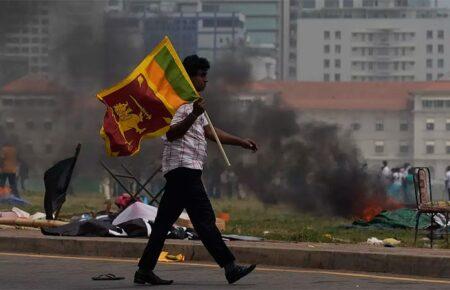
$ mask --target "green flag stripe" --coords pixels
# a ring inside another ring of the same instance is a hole
[[[173,57],[167,48],[163,47],[159,53],[155,57],[156,61],[165,73],[165,76],[167,80],[172,86],[174,90],[182,100],[191,101],[195,100],[196,96],[195,92],[188,82],[184,77],[180,69],[176,63]]]

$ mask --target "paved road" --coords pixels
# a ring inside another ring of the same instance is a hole
[[[209,264],[176,263],[169,264],[165,263],[158,266],[158,272],[162,278],[175,279],[175,284],[168,286],[153,287],[149,289],[221,289],[263,289],[304,289],[309,290],[324,289],[328,290],[353,289],[396,289],[420,290],[433,289],[450,289],[450,280],[439,280],[392,276],[330,271],[259,267],[257,271],[233,285],[226,284],[222,270],[216,266]],[[57,256],[34,255],[7,253],[0,253],[0,289],[10,290],[23,289],[67,290],[78,289],[145,289],[145,287],[132,284],[132,278],[136,265],[137,260],[65,257]],[[125,280],[117,281],[92,281],[91,277],[102,273],[112,273],[125,277]]]

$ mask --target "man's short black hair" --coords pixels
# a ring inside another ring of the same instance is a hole
[[[183,60],[183,64],[189,76],[196,76],[199,70],[208,71],[210,67],[210,65],[209,61],[205,58],[200,57],[197,55],[191,55],[187,57]]]

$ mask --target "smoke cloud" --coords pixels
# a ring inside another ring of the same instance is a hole
[[[240,183],[266,203],[283,203],[291,205],[300,210],[321,214],[329,214],[347,217],[360,216],[364,207],[372,198],[385,200],[385,192],[376,175],[366,171],[361,160],[360,154],[349,132],[332,124],[313,122],[296,124],[296,112],[279,106],[276,99],[271,105],[260,101],[255,101],[243,109],[243,103],[235,100],[239,93],[245,93],[247,89],[245,85],[251,81],[247,68],[249,64],[239,56],[225,58],[212,67],[211,80],[207,96],[208,108],[216,126],[226,129],[240,136],[253,138],[260,146],[260,150],[249,164],[236,163],[232,168]],[[222,173],[225,168],[217,169],[217,148],[210,148],[215,164],[210,163],[209,169],[217,172],[206,172],[210,178],[218,180],[212,176]],[[233,160],[241,160],[245,154],[252,154],[227,148]]]

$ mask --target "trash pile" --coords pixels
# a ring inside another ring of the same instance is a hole
[[[44,227],[41,229],[43,234],[47,235],[70,236],[107,237],[147,237],[151,234],[151,229],[157,214],[157,208],[153,206],[145,204],[139,201],[137,201],[125,207],[121,212],[117,213],[102,214],[95,216],[88,214],[84,214],[78,217],[73,217],[70,223],[57,227]],[[168,238],[179,239],[198,239],[193,229],[179,225],[182,224],[189,224],[190,222],[186,214],[182,214],[179,219],[168,234]],[[117,197],[119,202],[127,198],[122,197]]]

